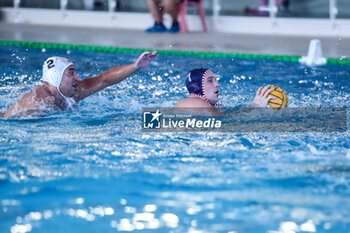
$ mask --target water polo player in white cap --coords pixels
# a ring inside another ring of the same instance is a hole
[[[143,52],[135,63],[113,68],[95,77],[81,80],[77,74],[73,63],[68,59],[60,57],[50,57],[44,62],[43,69],[43,79],[44,83],[30,92],[26,94],[8,109],[2,116],[6,118],[11,117],[41,116],[48,111],[66,110],[76,108],[79,101],[94,93],[95,93],[107,87],[120,82],[140,69],[146,68],[156,56],[158,52]]]

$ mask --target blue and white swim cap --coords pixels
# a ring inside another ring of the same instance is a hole
[[[192,70],[187,74],[186,78],[185,83],[186,81],[186,86],[190,94],[194,94],[202,96],[204,95],[203,86],[204,79],[205,73],[210,69],[204,68],[200,68]]]
[[[49,58],[44,62],[43,67],[43,81],[45,81],[58,88],[60,88],[59,87],[61,83],[63,74],[65,70],[68,66],[73,65],[73,63],[68,59],[67,58],[54,56]]]

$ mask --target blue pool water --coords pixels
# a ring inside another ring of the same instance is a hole
[[[148,69],[141,71],[119,84],[109,88],[82,101],[78,111],[58,113],[41,119],[9,120],[0,119],[0,232],[163,232],[183,233],[236,232],[350,232],[350,142],[349,131],[342,133],[149,133],[140,131],[142,107],[173,107],[178,100],[187,96],[183,80],[185,73],[195,67],[208,67],[219,75],[221,103],[228,107],[249,106],[258,87],[268,84],[277,85],[287,92],[291,107],[350,107],[350,66],[324,66],[316,68],[308,68],[297,63],[229,58],[206,59],[182,56],[158,56]],[[0,113],[4,111],[26,92],[41,84],[41,64],[47,57],[55,55],[68,57],[75,62],[78,72],[82,78],[93,76],[112,67],[134,62],[139,54],[112,54],[57,50],[41,50],[16,47],[0,47]]]

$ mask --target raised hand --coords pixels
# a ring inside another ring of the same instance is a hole
[[[274,90],[275,89],[271,88],[270,89],[271,85],[268,85],[264,87],[260,87],[256,93],[256,95],[253,101],[252,106],[253,107],[266,107],[269,100],[272,99],[276,99],[276,97],[272,96],[267,97],[270,92]]]
[[[137,68],[137,69],[141,69],[146,68],[157,55],[157,51],[153,52],[145,52],[140,55],[135,64],[136,64]]]

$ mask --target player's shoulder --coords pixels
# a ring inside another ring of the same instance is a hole
[[[54,103],[55,99],[54,95],[49,88],[45,85],[40,85],[42,86],[37,87],[31,91],[25,94],[19,101],[22,105],[28,105],[28,106],[32,104],[34,106],[43,104],[47,105],[51,105]]]
[[[205,108],[212,107],[208,102],[200,98],[194,97],[189,97],[191,98],[186,98],[179,101],[175,106],[175,108],[189,107],[194,108]]]

